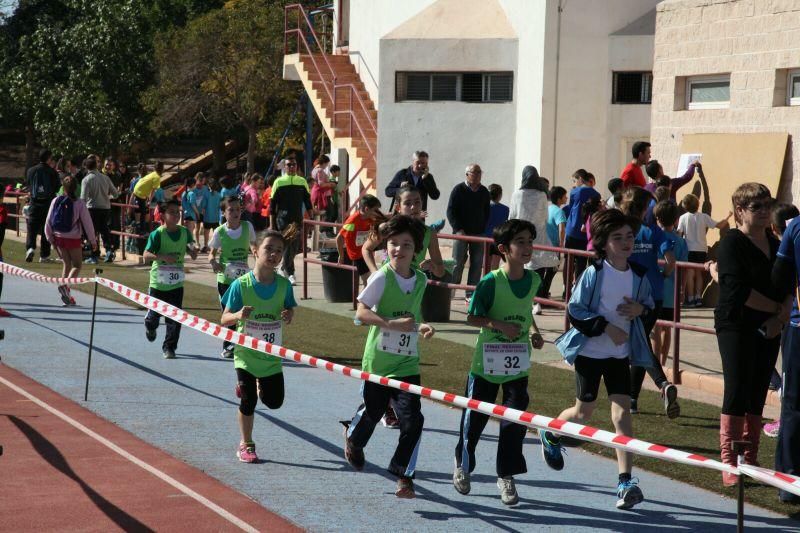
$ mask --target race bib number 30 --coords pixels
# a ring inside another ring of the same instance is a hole
[[[178,266],[166,265],[162,265],[158,267],[157,276],[158,284],[171,286],[180,284],[184,281],[185,275],[183,268]]]
[[[245,323],[245,334],[252,337],[256,338],[275,345],[282,346],[282,336],[281,321],[263,322],[247,320]]]
[[[483,366],[484,372],[488,375],[515,375],[530,369],[530,357],[528,343],[487,343],[483,345]]]
[[[247,273],[249,269],[247,264],[243,262],[229,262],[225,268],[224,274],[227,278],[231,279],[235,279],[240,277]]]
[[[417,346],[418,338],[418,332],[401,332],[390,330],[381,330],[381,336],[379,340],[379,347],[382,351],[396,355],[409,356],[418,356]]]

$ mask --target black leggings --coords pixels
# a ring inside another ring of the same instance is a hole
[[[282,372],[266,377],[257,378],[244,369],[236,368],[236,372],[241,394],[239,411],[246,416],[252,416],[255,410],[258,398],[270,409],[277,409],[282,406],[284,399],[284,382]]]
[[[643,324],[648,343],[652,363],[651,367],[630,366],[631,393],[631,399],[637,400],[641,391],[644,379],[645,373],[649,374],[651,378],[659,389],[662,389],[668,381],[660,361],[653,352],[650,339],[650,335],[660,314],[663,304],[663,300],[656,300],[654,309],[648,316],[648,320],[643,320]]]
[[[550,298],[550,290],[552,282],[557,272],[557,267],[538,268],[536,271],[539,275],[541,279],[541,283],[537,292],[536,296],[542,298]]]
[[[762,414],[768,390],[771,373],[776,364],[780,342],[780,336],[773,339],[766,339],[755,330],[749,328],[735,331],[717,331],[718,346],[722,360],[724,387],[722,414],[740,416],[747,414],[758,415]]]

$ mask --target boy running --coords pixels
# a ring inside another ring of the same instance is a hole
[[[178,308],[182,307],[184,277],[184,258],[188,250],[192,259],[196,259],[197,251],[191,234],[188,229],[178,224],[181,210],[179,202],[171,199],[160,206],[164,224],[155,230],[149,235],[144,254],[144,261],[152,261],[148,294]],[[169,317],[165,317],[166,335],[162,346],[164,359],[174,359],[180,334],[181,324]],[[151,342],[155,341],[161,315],[150,309],[145,317],[146,339]]]
[[[629,365],[648,366],[652,364],[652,355],[642,321],[654,312],[650,286],[644,267],[629,261],[634,248],[634,240],[640,221],[625,215],[620,210],[612,209],[595,213],[591,222],[593,243],[598,259],[588,267],[578,282],[568,305],[568,311],[572,328],[556,340],[556,345],[567,363],[574,365],[577,385],[575,406],[563,411],[557,418],[587,424],[595,408],[601,378],[604,382],[611,406],[611,417],[617,434],[632,436]],[[616,508],[629,509],[644,500],[636,479],[631,477],[632,455],[628,451],[616,450],[619,472]],[[540,431],[543,457],[548,465],[555,470],[563,470],[564,462],[559,438],[547,431]]]
[[[362,364],[363,371],[401,380],[416,385],[420,385],[419,353],[417,349],[418,336],[431,338],[435,329],[421,320],[421,304],[427,281],[424,273],[411,267],[413,256],[421,250],[425,228],[421,222],[403,215],[394,217],[379,226],[380,239],[386,239],[389,262],[370,276],[367,285],[358,297],[359,303],[355,319],[370,327],[365,347]],[[362,386],[363,403],[345,429],[345,458],[354,469],[361,471],[365,463],[364,450],[376,426],[383,416],[391,400],[399,420],[400,432],[397,446],[387,471],[399,477],[395,496],[402,498],[415,498],[413,479],[424,418],[421,412],[420,397],[411,393],[365,381]]]
[[[241,220],[242,208],[241,201],[238,196],[231,196],[223,199],[222,203],[226,220],[225,224],[215,229],[209,243],[210,249],[208,260],[213,270],[217,275],[217,288],[221,300],[234,280],[244,275],[250,270],[248,264],[248,252],[252,252],[255,258],[258,252],[257,245],[256,232],[250,222]],[[230,359],[234,356],[233,343],[224,340],[221,357]],[[219,260],[216,259],[219,252]]]
[[[381,217],[380,209],[381,203],[375,196],[366,194],[359,201],[359,210],[348,217],[336,237],[336,243],[338,251],[339,263],[355,265],[362,280],[366,285],[370,270],[362,255],[362,247],[369,237],[370,230],[377,217]]]
[[[468,312],[467,324],[481,328],[476,342],[471,369],[468,376],[465,395],[472,399],[494,403],[498,392],[502,387],[504,406],[524,411],[529,405],[528,378],[530,363],[530,346],[540,350],[544,343],[533,319],[531,304],[541,282],[539,274],[524,267],[531,259],[536,230],[533,224],[525,220],[513,219],[503,223],[493,230],[493,240],[504,261],[503,267],[489,273],[480,280],[473,295]],[[528,471],[522,449],[527,427],[505,420],[501,420],[496,458],[497,483],[503,504],[514,505],[519,501],[513,476]],[[463,495],[470,492],[470,474],[475,468],[475,450],[488,419],[488,415],[467,409],[462,412],[459,440],[455,450],[454,488]],[[536,332],[529,336],[531,326]]]

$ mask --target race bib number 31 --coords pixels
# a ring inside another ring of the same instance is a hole
[[[171,286],[180,284],[184,281],[185,275],[184,271],[182,267],[167,265],[162,265],[158,267],[157,278],[159,284]]]
[[[243,262],[229,262],[226,266],[224,274],[227,278],[231,279],[235,279],[240,277],[247,273],[249,269],[247,264]]]
[[[409,356],[418,356],[417,346],[418,338],[418,332],[401,332],[390,330],[381,330],[381,336],[379,340],[379,347],[382,351],[396,355]]]
[[[256,338],[275,345],[282,346],[282,336],[281,321],[263,322],[247,320],[245,323],[245,334],[252,337]]]
[[[488,375],[515,375],[530,369],[530,357],[528,343],[487,343],[483,345],[483,366],[484,372]]]

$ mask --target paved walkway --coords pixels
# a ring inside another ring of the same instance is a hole
[[[500,504],[492,468],[496,423],[488,426],[484,443],[479,447],[472,494],[462,497],[451,487],[452,453],[457,437],[459,412],[425,401],[426,426],[418,468],[418,499],[400,502],[392,495],[394,483],[384,471],[398,433],[378,427],[368,448],[366,472],[353,472],[343,460],[340,420],[350,418],[359,401],[357,381],[295,364],[285,365],[287,396],[280,411],[258,410],[254,436],[263,462],[257,465],[240,464],[234,456],[238,435],[235,419],[237,401],[232,392],[235,376],[230,361],[219,359],[217,342],[185,328],[175,361],[160,358],[159,342],[150,345],[143,337],[142,313],[101,298],[98,303],[98,320],[88,403],[82,402],[90,312],[87,294],[74,293],[81,307],[67,309],[37,302],[52,302],[52,287],[6,276],[3,306],[15,315],[0,322],[7,338],[1,343],[3,364],[18,370],[153,445],[203,471],[304,528],[320,531],[416,530],[421,531],[486,530],[652,531],[657,530],[732,531],[735,525],[735,501],[651,473],[637,471],[647,501],[630,513],[614,510],[615,462],[575,449],[570,450],[565,471],[555,473],[541,461],[537,439],[531,434],[526,443],[529,473],[518,478],[521,504],[511,509]],[[747,506],[747,527],[761,529],[800,530],[796,521]],[[183,517],[186,529],[195,529],[201,519],[190,514]],[[3,461],[15,459],[13,450],[7,449]],[[37,513],[42,509],[28,508],[17,512]]]

